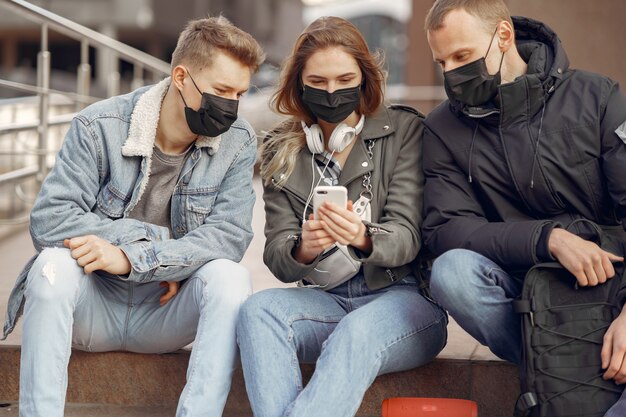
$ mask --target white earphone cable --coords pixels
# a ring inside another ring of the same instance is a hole
[[[326,163],[320,175],[320,179],[318,181],[314,186],[315,179],[314,170],[315,172],[314,157],[313,153],[311,159],[311,163],[312,173],[311,171],[312,178],[311,187],[309,195],[307,198],[303,212],[302,217],[302,226],[307,221],[306,216],[306,212],[311,201],[313,197],[315,187],[319,186],[330,163],[335,152],[334,149],[328,158]]]
[[[314,173],[315,169],[314,160],[314,154],[312,151],[311,162],[311,173],[312,177],[311,186],[310,192],[307,198],[302,215],[302,226],[307,221],[306,216],[306,212],[311,201],[313,197],[315,187],[319,186],[329,165],[336,150],[333,148],[329,157],[320,175],[320,179],[318,181],[314,186],[315,177]],[[361,115],[359,121],[354,129],[355,136],[358,136],[361,132],[364,126],[365,116]],[[303,130],[306,134],[309,129],[305,123],[301,119],[301,125]]]

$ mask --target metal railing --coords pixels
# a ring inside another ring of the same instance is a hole
[[[133,65],[133,79],[131,83],[131,90],[145,84],[146,74],[153,75],[148,81],[153,82],[169,74],[170,70],[169,64],[148,54],[49,11],[22,0],[0,0],[0,8],[40,25],[40,50],[37,57],[37,81],[36,86],[0,80],[0,87],[36,94],[38,98],[38,120],[26,123],[16,122],[4,126],[0,125],[0,135],[14,134],[30,130],[37,133],[37,148],[26,151],[0,151],[0,155],[35,155],[36,164],[17,168],[0,174],[0,185],[17,183],[29,178],[35,177],[39,185],[48,172],[48,156],[57,150],[49,148],[49,139],[50,127],[68,124],[74,114],[68,114],[50,117],[50,95],[55,94],[65,97],[74,103],[75,112],[100,98],[90,97],[92,67],[89,62],[89,48],[93,47],[98,51],[106,51],[113,55],[114,66],[107,78],[107,96],[119,95],[120,83],[119,61],[123,60]],[[63,92],[50,89],[51,71],[51,54],[49,50],[48,34],[52,30],[80,42],[80,63],[77,69],[77,77],[76,92]],[[9,220],[0,219],[0,224],[13,223],[26,220],[26,218]]]
[[[90,95],[92,70],[89,60],[89,49],[110,54],[114,63],[106,76],[106,96],[112,96],[120,93],[120,82],[119,61],[124,60],[133,66],[131,90],[144,85],[144,80],[155,82],[170,73],[170,65],[166,62],[40,7],[21,0],[0,0],[0,10],[7,12],[31,21],[40,26],[40,50],[37,57],[37,81],[35,86],[0,79],[0,87],[31,94],[37,97],[37,116],[34,121],[13,120],[8,123],[0,123],[0,138],[13,136],[10,149],[0,149],[0,156],[16,156],[10,161],[11,169],[0,173],[0,186],[15,185],[15,192],[21,201],[26,199],[22,188],[24,181],[35,179],[33,190],[37,190],[47,173],[52,157],[58,150],[51,145],[55,139],[51,133],[69,124],[75,112],[83,107],[100,99]],[[51,56],[48,39],[50,30],[62,34],[80,43],[80,62],[76,70],[76,92],[51,90]],[[389,85],[386,92],[387,99],[393,102],[401,101],[437,101],[445,98],[445,93],[441,87],[427,86],[410,87],[398,85]],[[269,123],[273,123],[278,116],[272,114],[267,107],[267,96],[260,94],[243,99],[240,108],[243,117],[248,118],[259,131],[270,128]],[[65,113],[51,116],[51,97],[58,96],[66,98],[72,104],[63,106]],[[37,138],[27,138],[37,145],[20,146],[17,136],[25,133],[32,132]],[[10,220],[3,219],[0,211],[0,225],[28,220],[24,217]]]

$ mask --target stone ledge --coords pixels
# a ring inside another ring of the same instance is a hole
[[[76,404],[70,403],[66,405],[64,417],[161,417],[171,417],[175,415],[176,410],[176,406],[130,406],[90,404]],[[19,411],[18,407],[12,405],[9,407],[4,407],[0,408],[0,417],[19,417]],[[230,417],[248,417],[250,416],[232,416]]]
[[[158,355],[137,354],[124,352],[92,353],[73,351],[69,369],[68,403],[147,407],[174,407],[184,384],[189,351],[182,350],[174,353]],[[480,417],[499,417],[512,415],[513,406],[519,392],[519,380],[516,366],[500,361],[477,361],[450,359],[437,359],[428,365],[409,371],[380,376],[367,392],[357,415],[361,417],[380,416],[382,400],[389,397],[445,397],[470,399],[478,402]],[[20,346],[0,346],[0,400],[16,403],[18,396]],[[224,417],[252,416],[248,402],[241,370],[236,370]],[[307,381],[314,369],[313,365],[302,365],[303,375]]]

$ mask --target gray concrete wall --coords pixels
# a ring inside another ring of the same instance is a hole
[[[626,14],[626,2],[622,0],[601,0],[597,1],[581,0],[508,0],[512,15],[522,15],[534,18],[542,21],[555,30],[559,36],[570,59],[571,67],[602,73],[620,82],[623,88],[626,84],[626,25],[624,21]]]

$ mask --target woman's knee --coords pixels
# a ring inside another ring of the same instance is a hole
[[[273,288],[263,290],[254,294],[242,305],[239,316],[238,323],[239,330],[244,332],[270,328],[283,330],[291,328],[295,320],[301,319],[303,315],[301,300],[302,293],[302,289],[296,288]]]
[[[83,270],[72,257],[69,249],[59,248],[47,248],[41,252],[31,268],[27,281],[26,296],[31,299],[34,298],[42,300],[54,300],[59,301],[64,297],[73,297],[77,292],[81,280],[86,278]]]
[[[329,344],[333,345],[335,349],[347,349],[349,352],[356,348],[360,353],[358,354],[364,354],[366,351],[374,354],[380,350],[379,340],[375,335],[375,328],[371,327],[375,320],[364,320],[364,317],[358,314],[355,314],[356,310],[341,319],[332,333],[322,344],[322,349],[326,349]]]
[[[267,321],[267,318],[275,315],[273,309],[276,296],[280,291],[280,289],[268,289],[261,291],[254,294],[245,301],[241,308],[240,313],[239,322],[245,325],[249,325],[255,322],[260,322]]]

